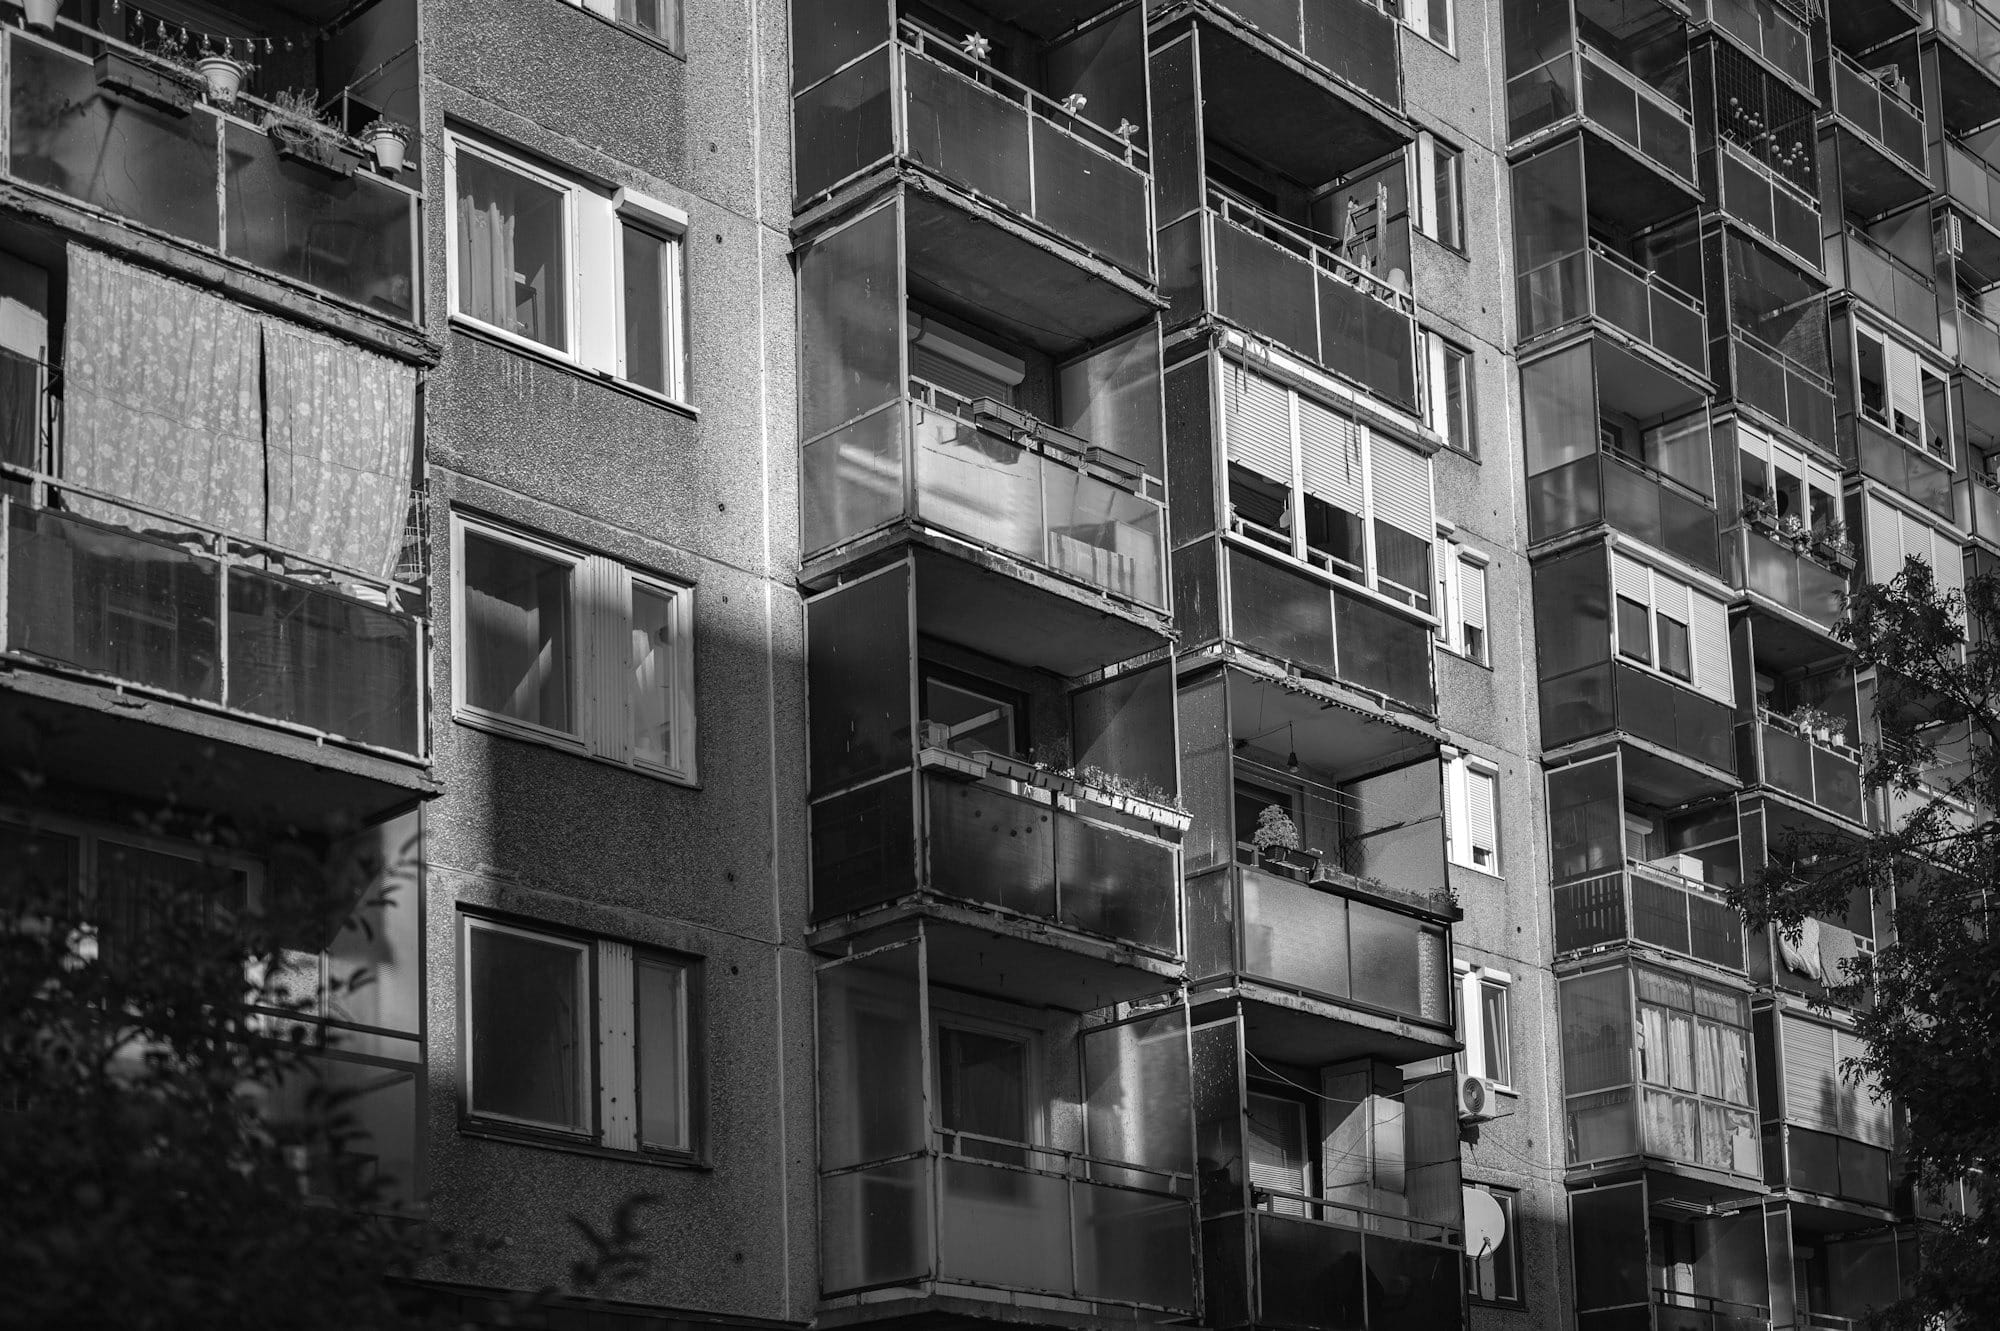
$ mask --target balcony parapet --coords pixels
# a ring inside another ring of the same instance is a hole
[[[1742,975],[1745,965],[1743,928],[1734,908],[1707,884],[1650,864],[1629,860],[1626,867],[1555,885],[1553,890],[1557,954],[1590,953],[1631,941]]]
[[[1695,186],[1693,114],[1689,107],[1668,97],[1589,45],[1580,41],[1575,48],[1509,80],[1509,139],[1516,144],[1575,117],[1623,145],[1655,169],[1691,190]]]
[[[1975,0],[1916,0],[1917,8],[1926,23],[1926,35],[1937,40],[1939,48],[1940,110],[1947,125],[1968,129],[1979,128],[2000,116],[2000,20]]]
[[[1845,612],[1844,599],[1848,589],[1848,575],[1827,558],[1785,542],[1747,523],[1725,535],[1725,540],[1739,548],[1742,562],[1736,589],[1761,598],[1807,620],[1828,637]]]
[[[1801,90],[1810,91],[1812,84],[1812,62],[1809,24],[1776,0],[1691,0],[1695,21],[1708,23],[1728,34],[1738,45],[1796,84]]]
[[[1759,708],[1754,719],[1741,722],[1737,728],[1739,759],[1746,783],[1754,781],[1859,826],[1866,817],[1860,748],[1785,716]]]
[[[1721,205],[1730,218],[1773,243],[1807,269],[1818,273],[1824,261],[1819,201],[1733,139],[1723,139],[1718,149],[1717,166]]]
[[[1853,226],[1825,239],[1825,268],[1829,283],[1836,291],[1843,289],[1934,347],[1939,341],[1939,297],[1934,279],[1893,254]]]
[[[1398,21],[1366,0],[1206,0],[1212,5],[1262,32],[1274,42],[1303,57],[1311,65],[1400,115],[1403,107]],[[1166,9],[1174,0],[1153,0],[1153,10]]]
[[[1318,1196],[1259,1186],[1261,1207],[1203,1216],[1205,1263],[1218,1267],[1208,1280],[1212,1296],[1246,1306],[1209,1309],[1213,1324],[1285,1327],[1303,1331],[1388,1331],[1419,1326],[1429,1331],[1455,1331],[1464,1324],[1458,1287],[1464,1243],[1456,1229],[1403,1215],[1344,1204]]]
[[[1833,121],[1857,135],[1875,151],[1893,162],[1913,178],[1866,205],[1870,213],[1890,211],[1897,203],[1925,192],[1928,176],[1925,115],[1920,104],[1900,89],[1891,86],[1842,50],[1833,47],[1828,58],[1819,63],[1819,91],[1827,114]]]
[[[1585,318],[1596,318],[1668,360],[1686,374],[1707,384],[1706,318],[1702,302],[1660,276],[1593,239],[1585,249],[1561,256],[1542,268],[1520,275],[1524,334],[1534,336]]]

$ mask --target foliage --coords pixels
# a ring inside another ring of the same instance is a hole
[[[292,128],[313,139],[330,144],[340,143],[345,137],[332,111],[321,107],[315,94],[306,90],[284,89],[271,95],[265,123],[267,128],[275,126]]]
[[[1910,1110],[1905,1165],[1919,1192],[1937,1192],[1970,1175],[1981,1203],[1977,1217],[1953,1217],[1923,1234],[1921,1267],[1911,1296],[1882,1314],[1878,1326],[1915,1329],[1952,1316],[1960,1326],[2000,1326],[2000,1218],[1989,1183],[2000,1165],[2000,942],[1990,914],[2000,876],[2000,682],[2000,574],[1971,578],[1964,593],[1939,591],[1927,565],[1913,558],[1891,583],[1858,590],[1839,629],[1858,669],[1873,669],[1880,742],[1865,747],[1870,787],[1896,792],[1911,810],[1897,826],[1860,840],[1829,835],[1791,837],[1772,848],[1770,868],[1737,896],[1749,921],[1797,936],[1808,914],[1839,918],[1856,892],[1894,908],[1894,934],[1874,956],[1850,961],[1830,997],[1852,1006],[1870,986],[1875,1000],[1855,1017],[1865,1052],[1842,1071],[1876,1079],[1886,1094]]]
[[[1269,805],[1260,811],[1257,826],[1253,833],[1252,842],[1259,854],[1268,855],[1278,851],[1298,851],[1302,844],[1296,823],[1280,805]]]

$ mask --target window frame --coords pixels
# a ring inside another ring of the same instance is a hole
[[[461,904],[456,913],[456,1023],[461,1057],[456,1075],[459,1131],[517,1142],[642,1159],[658,1164],[705,1165],[707,1141],[704,978],[705,958]],[[580,1075],[587,1127],[570,1128],[474,1108],[476,1070],[472,1054],[476,1016],[472,1000],[471,937],[476,928],[576,949],[582,959],[580,982],[584,1001],[579,1004]],[[642,963],[671,967],[679,973],[683,1147],[646,1143],[640,1097],[642,1085],[638,969]],[[622,1099],[629,1107],[629,1145],[606,1141],[612,1130],[605,1107]],[[621,1059],[607,1056],[607,1044],[620,1040],[630,1043],[630,1053]],[[612,1002],[622,996],[631,1006],[622,1018],[612,1011]]]
[[[1411,193],[1413,230],[1456,255],[1467,256],[1466,190],[1463,149],[1427,129],[1420,129],[1414,142],[1415,167]],[[1450,239],[1443,233],[1444,201],[1440,180],[1449,183]],[[1439,169],[1441,162],[1449,166],[1444,172]]]
[[[1450,450],[1475,461],[1479,459],[1475,394],[1476,358],[1474,351],[1433,329],[1420,329],[1425,371],[1424,415],[1426,424]],[[1462,430],[1453,429],[1447,387],[1448,367],[1455,363],[1460,367],[1460,393]]]
[[[1496,764],[1448,746],[1443,749],[1441,760],[1445,767],[1445,789],[1444,814],[1446,827],[1448,860],[1454,865],[1497,878],[1504,877],[1504,860],[1501,839],[1499,768]],[[1493,814],[1493,846],[1483,848],[1490,852],[1491,864],[1481,865],[1474,858],[1481,848],[1470,841],[1470,781],[1474,775],[1491,782]]]
[[[1434,635],[1440,647],[1470,663],[1486,669],[1492,669],[1492,653],[1490,593],[1492,564],[1489,556],[1457,541],[1441,529],[1434,547],[1437,554],[1437,591],[1439,621]],[[1468,567],[1480,570],[1480,626],[1471,625],[1465,612],[1467,603],[1465,572]],[[1476,628],[1481,635],[1478,650],[1473,651],[1469,631]]]
[[[1400,0],[1400,18],[1404,26],[1448,54],[1456,57],[1456,0],[1444,0],[1445,33],[1441,36],[1434,31],[1430,21],[1428,0]]]
[[[1467,1075],[1479,1076],[1493,1082],[1496,1088],[1509,1094],[1516,1094],[1511,1078],[1512,1059],[1511,994],[1514,979],[1510,972],[1459,960],[1453,964],[1460,987],[1461,1036],[1464,1043],[1464,1070]],[[1500,1048],[1505,1066],[1495,1071],[1486,1056],[1487,1025],[1484,999],[1489,991],[1500,995],[1505,1024],[1500,1033]]]
[[[451,716],[460,724],[548,746],[631,771],[690,785],[698,782],[693,641],[695,588],[610,558],[567,547],[491,519],[454,509],[451,514]],[[567,565],[568,572],[569,706],[574,729],[565,731],[481,708],[467,700],[467,673],[472,653],[465,607],[466,571],[465,545],[467,532]],[[630,647],[635,586],[671,601],[673,639],[669,680],[670,752],[664,763],[640,756],[635,742]],[[597,577],[617,576],[619,594],[610,616],[580,593],[595,569]],[[586,686],[615,670],[623,691],[617,699],[603,699]],[[613,638],[621,644],[622,664],[610,665],[599,657]],[[606,735],[619,734],[623,751],[613,753]],[[622,727],[611,726],[612,712],[623,712]]]
[[[1468,1299],[1478,1304],[1515,1309],[1525,1309],[1526,1303],[1520,1248],[1517,1240],[1520,1232],[1518,1222],[1518,1189],[1466,1180],[1464,1186],[1482,1191],[1493,1197],[1505,1215],[1506,1231],[1501,1243],[1494,1252],[1479,1258],[1465,1253],[1465,1286]],[[1498,1293],[1501,1250],[1507,1253],[1505,1267],[1513,1291],[1511,1295]],[[1479,1267],[1488,1263],[1489,1278],[1497,1292],[1490,1295],[1482,1293]]]
[[[649,212],[628,206],[626,193],[622,190],[613,207],[612,284],[617,305],[616,334],[616,377],[631,388],[685,405],[690,399],[686,285],[687,243],[685,225],[675,228],[657,219]],[[632,377],[629,346],[629,308],[626,302],[625,234],[628,229],[660,242],[666,251],[662,264],[663,281],[661,324],[665,355],[666,385],[656,389]]]
[[[445,197],[453,215],[457,206],[459,153],[467,151],[489,164],[561,194],[563,202],[563,252],[558,269],[565,283],[565,348],[554,347],[490,322],[459,308],[459,273],[467,257],[461,253],[456,216],[447,219],[447,309],[450,322],[463,323],[536,355],[549,357],[581,369],[579,289],[581,284],[576,182],[561,177],[481,140],[447,127],[445,134]]]

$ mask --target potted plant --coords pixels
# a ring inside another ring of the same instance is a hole
[[[49,31],[53,29],[60,6],[61,0],[22,0],[27,25],[31,28],[43,31]]]
[[[1742,516],[1752,527],[1765,530],[1774,530],[1777,525],[1777,512],[1775,504],[1768,498],[1761,496],[1756,496],[1747,501],[1742,511]]]
[[[1809,530],[1803,520],[1795,514],[1785,516],[1778,521],[1777,530],[1779,537],[1796,548],[1802,548],[1808,543],[1810,536]]]
[[[1252,835],[1252,843],[1260,859],[1268,863],[1287,863],[1291,854],[1300,851],[1302,844],[1298,827],[1286,811],[1278,805],[1268,805],[1260,811],[1257,826]]]
[[[377,118],[364,128],[361,137],[374,156],[378,170],[385,174],[394,175],[403,169],[412,133],[409,127],[387,118]]]
[[[202,79],[177,38],[143,53],[108,46],[94,57],[93,70],[96,82],[107,95],[177,115],[189,113],[202,89]]]
[[[360,151],[338,128],[330,112],[323,110],[310,92],[286,89],[272,97],[263,125],[281,154],[342,176],[351,176],[360,163]]]
[[[195,68],[205,82],[208,100],[220,106],[228,106],[233,104],[249,71],[249,67],[229,54],[209,52],[196,61]]]

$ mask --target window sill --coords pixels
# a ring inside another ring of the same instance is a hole
[[[652,1167],[710,1171],[713,1165],[697,1152],[676,1152],[614,1149],[558,1133],[544,1133],[532,1129],[461,1117],[458,1126],[460,1136]]]
[[[701,413],[697,407],[605,371],[590,368],[528,339],[519,337],[454,312],[448,321],[452,330],[504,349],[521,354],[551,367],[682,416],[691,421],[698,421]]]
[[[589,751],[581,742],[553,732],[539,731],[510,724],[504,720],[454,707],[451,719],[467,728],[534,745],[657,782],[698,790],[702,788],[696,776],[618,761]]]
[[[1505,881],[1505,874],[1500,869],[1482,867],[1454,859],[1449,859],[1448,863],[1453,868],[1465,870],[1491,878],[1497,881]]]

